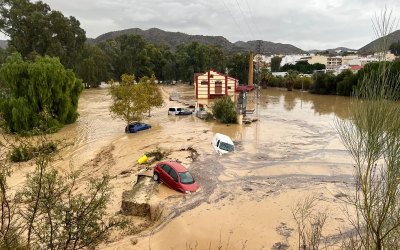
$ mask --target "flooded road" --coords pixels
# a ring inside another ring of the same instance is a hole
[[[290,206],[297,199],[308,193],[317,193],[321,208],[329,208],[330,217],[324,235],[337,235],[340,228],[347,226],[335,195],[339,190],[352,181],[352,160],[339,139],[333,124],[335,116],[344,119],[348,117],[349,98],[336,96],[322,96],[299,92],[288,92],[284,89],[269,88],[260,92],[260,98],[255,98],[253,91],[249,95],[248,109],[256,110],[249,116],[260,120],[249,125],[227,125],[214,122],[207,123],[193,116],[179,117],[166,115],[169,106],[186,106],[180,103],[166,99],[164,107],[152,111],[152,116],[143,121],[152,125],[152,129],[134,134],[124,134],[124,121],[112,120],[108,110],[110,100],[106,89],[84,90],[79,102],[80,119],[75,123],[64,127],[53,137],[60,138],[76,138],[76,143],[63,153],[65,160],[57,163],[58,167],[67,169],[72,156],[74,165],[83,169],[83,179],[101,175],[106,168],[113,177],[114,197],[108,212],[114,213],[120,210],[122,192],[130,189],[134,174],[142,168],[136,162],[144,153],[152,150],[157,146],[171,151],[168,159],[181,161],[191,172],[201,188],[199,192],[184,196],[166,188],[163,184],[159,185],[155,200],[163,203],[163,213],[158,223],[139,235],[122,237],[100,248],[105,249],[145,249],[151,245],[151,249],[186,249],[187,244],[202,249],[218,249],[218,245],[230,249],[242,249],[245,243],[247,249],[270,249],[285,241],[294,247],[296,240]],[[221,156],[216,153],[210,144],[215,132],[229,135],[236,143],[236,152]],[[174,96],[179,96],[182,103],[195,103],[193,86],[179,85],[175,86],[163,86],[164,90]],[[199,155],[194,161],[190,157],[190,153],[181,149],[194,148]],[[135,237],[138,241],[135,246],[131,242]],[[208,103],[208,100],[196,100],[200,103]]]

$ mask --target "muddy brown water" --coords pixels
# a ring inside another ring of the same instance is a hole
[[[63,151],[64,161],[57,162],[57,167],[68,169],[71,160],[76,168],[83,166],[83,179],[101,175],[106,168],[113,177],[114,198],[108,212],[114,213],[120,210],[122,192],[130,189],[134,174],[142,168],[136,162],[144,153],[154,149],[156,145],[174,152],[168,158],[181,161],[190,170],[201,189],[192,195],[181,195],[160,184],[155,201],[163,201],[164,213],[159,223],[138,235],[121,237],[100,249],[149,249],[185,249],[189,245],[202,249],[218,249],[219,244],[228,249],[242,249],[244,243],[247,249],[270,249],[286,241],[294,249],[296,241],[290,206],[297,199],[308,193],[315,193],[319,196],[321,209],[329,208],[330,218],[324,235],[336,236],[341,228],[347,227],[340,205],[333,195],[352,181],[352,160],[340,141],[333,122],[336,117],[347,119],[350,99],[345,97],[313,95],[298,91],[288,92],[284,89],[271,88],[260,91],[260,98],[254,98],[254,92],[250,93],[248,109],[255,109],[255,113],[248,116],[260,120],[249,125],[227,125],[214,122],[207,123],[193,116],[181,117],[167,115],[167,107],[172,106],[186,106],[178,102],[166,100],[163,108],[152,111],[152,116],[143,121],[152,125],[152,129],[134,134],[124,134],[124,121],[112,119],[108,109],[110,99],[105,88],[84,90],[79,102],[80,117],[76,123],[64,127],[53,137],[75,139],[75,145]],[[222,133],[231,137],[236,145],[236,152],[220,156],[212,148],[211,141],[215,133]],[[162,86],[166,92],[179,97],[182,102],[195,103],[193,85]],[[13,185],[20,185],[23,181],[20,177],[31,168],[27,167],[14,174]],[[191,153],[179,151],[192,146],[200,154],[193,162],[189,157]],[[209,103],[209,100],[196,100],[200,103]],[[138,239],[136,246],[131,243],[132,239]]]

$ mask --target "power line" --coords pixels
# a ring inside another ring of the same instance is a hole
[[[245,21],[254,39],[256,40],[256,39],[247,21],[244,15],[240,6],[238,2],[238,0],[236,0],[238,6]]]
[[[246,3],[249,10],[254,23],[256,27],[260,37],[260,40],[262,40],[262,37],[260,32],[256,23],[253,15],[250,8],[247,0],[246,1]]]
[[[226,5],[224,1],[222,0],[221,0],[223,3],[225,7],[229,13],[236,24],[245,38],[247,40],[248,40],[247,37],[242,30],[236,21],[234,17],[229,10]]]

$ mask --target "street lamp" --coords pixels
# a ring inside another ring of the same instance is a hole
[[[304,75],[301,75],[302,83],[302,92],[303,90],[303,83],[304,77],[303,79]]]

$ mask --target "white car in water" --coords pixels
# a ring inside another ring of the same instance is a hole
[[[234,151],[235,149],[234,145],[230,137],[227,136],[219,133],[216,133],[212,141],[212,145],[217,153],[222,154],[228,153]]]

